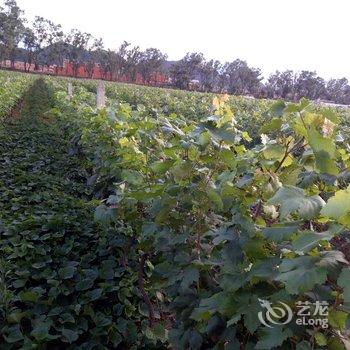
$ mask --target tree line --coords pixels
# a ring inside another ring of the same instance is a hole
[[[84,64],[89,77],[93,77],[94,66],[99,63],[104,79],[118,80],[123,76],[127,76],[131,82],[135,82],[137,73],[141,75],[144,82],[149,83],[154,75],[161,72],[163,64],[168,57],[156,48],[149,48],[143,51],[137,46],[132,47],[129,43],[123,42],[117,50],[105,49],[102,38],[95,38],[89,33],[74,29],[67,33],[63,31],[62,26],[40,16],[36,16],[30,24],[24,16],[24,12],[20,9],[15,0],[5,0],[3,6],[0,7],[0,60],[10,60],[12,68],[19,57],[25,62],[25,69],[34,64],[37,71],[40,65],[47,66],[53,65],[62,66],[65,59],[69,60],[73,68],[73,75],[77,76],[78,68]]]
[[[291,70],[282,71],[277,71],[269,76],[266,82],[263,82],[263,77],[260,69],[249,66],[246,61],[237,59],[232,62],[222,63],[216,60],[206,60],[201,53],[188,53],[185,57],[175,63],[170,71],[173,85],[178,88],[185,89],[195,80],[195,84],[194,88],[207,92],[226,92],[231,94],[244,95],[251,95],[255,97],[272,98],[279,98],[287,100],[296,101],[303,97],[314,100],[321,99],[335,102],[341,104],[350,104],[350,86],[347,78],[325,80],[315,72],[304,70],[300,72],[294,72]]]
[[[238,59],[231,62],[222,63],[217,60],[207,60],[202,53],[187,53],[181,60],[171,63],[167,62],[167,55],[156,48],[149,48],[143,51],[137,46],[132,46],[127,42],[123,42],[117,50],[105,49],[102,38],[95,38],[89,33],[74,29],[67,33],[63,31],[62,26],[40,16],[36,16],[33,21],[29,22],[15,0],[5,0],[0,9],[0,61],[9,60],[14,68],[15,61],[19,56],[24,62],[26,68],[33,64],[37,70],[40,65],[49,66],[53,64],[62,66],[65,59],[69,60],[73,68],[73,75],[77,76],[79,66],[84,65],[89,77],[93,77],[94,65],[99,64],[104,79],[119,80],[125,75],[130,82],[135,82],[138,73],[145,82],[151,84],[152,78],[157,74],[164,74],[168,76],[170,86],[181,89],[192,89],[208,92],[224,92],[241,95],[251,95],[255,97],[278,98],[289,100],[297,100],[303,97],[311,99],[322,99],[344,104],[350,104],[350,85],[346,78],[326,80],[319,76],[315,72],[306,70],[299,72],[288,70],[271,74],[264,83],[261,69],[248,66],[246,61]]]

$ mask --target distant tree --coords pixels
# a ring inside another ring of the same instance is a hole
[[[101,74],[103,79],[106,79],[107,75],[108,71],[109,73],[108,56],[108,51],[101,49],[98,53],[98,61],[100,68]]]
[[[56,64],[56,72],[57,74],[58,67],[63,67],[64,63],[64,60],[67,58],[69,47],[63,38],[62,39],[55,42],[51,45],[50,46],[48,52],[48,61]]]
[[[23,47],[25,51],[25,70],[27,70],[27,64],[29,65],[33,64],[35,47],[36,43],[35,36],[31,28],[25,28],[22,39]]]
[[[105,50],[100,51],[99,60],[105,80],[109,74],[110,79],[115,80],[120,80],[122,76],[127,74],[128,65],[127,62],[127,54],[129,43],[125,41],[120,45],[117,51],[109,50],[105,51]]]
[[[340,79],[332,79],[327,82],[326,87],[327,100],[333,101],[340,104],[350,104],[350,88],[348,80],[346,78],[342,78]]]
[[[23,12],[18,6],[15,0],[5,0],[4,5],[0,9],[0,60],[9,59],[13,69],[16,56],[18,52],[18,45],[22,38],[24,31],[24,20],[22,16]]]
[[[221,90],[219,80],[220,82],[220,74],[222,66],[220,62],[216,60],[209,60],[211,61],[206,61],[202,63],[199,69],[200,82],[201,90],[208,92],[213,91],[211,92],[216,92]]]
[[[262,78],[261,75],[261,71],[258,69],[249,67],[245,61],[238,59],[230,63],[226,63],[223,68],[222,76],[225,82],[226,88],[229,93],[242,95],[243,94],[258,94],[262,86],[261,83]]]
[[[88,55],[85,64],[86,64],[86,68],[88,75],[89,78],[92,78],[94,73],[94,68],[97,63],[99,63],[100,56],[104,46],[102,38],[98,39],[94,39],[92,43],[88,46],[87,50]]]
[[[124,41],[120,46],[117,51],[110,50],[104,51],[105,50],[100,51],[99,56],[99,60],[104,77],[105,79],[109,75],[110,79],[115,80],[120,80],[123,76],[127,76],[130,81],[135,81],[139,66],[142,55],[142,53],[138,47],[130,48],[130,43]]]
[[[47,66],[56,61],[57,57],[57,49],[63,49],[61,45],[55,45],[63,41],[63,34],[62,30],[61,25],[54,24],[53,22],[40,16],[36,16],[32,25],[33,29],[32,29],[34,36],[35,40],[34,51],[33,60],[34,58],[35,69],[39,69],[39,64],[41,63]]]
[[[64,58],[67,52],[67,46],[64,40],[64,34],[61,29],[61,25],[56,25],[51,22],[50,31],[48,37],[47,54],[43,58],[44,64],[48,66],[54,64],[62,66]]]
[[[125,75],[128,67],[127,60],[127,54],[128,48],[130,44],[128,42],[124,41],[119,47],[114,56],[113,69],[112,68],[114,79],[118,80],[122,79],[120,78]]]
[[[67,55],[73,67],[73,74],[76,78],[79,66],[85,62],[85,56],[89,43],[91,39],[91,34],[77,30],[78,29],[72,29],[66,36],[65,40],[68,48]]]
[[[167,55],[162,53],[161,51],[155,48],[149,48],[141,53],[141,57],[138,66],[138,70],[140,73],[144,82],[150,84],[151,80],[160,70],[165,60],[167,59]]]
[[[277,71],[270,75],[266,84],[265,85],[266,93],[269,98],[281,98],[290,100],[294,98],[295,88],[295,74],[292,70],[287,70],[283,72]]]
[[[142,52],[141,52],[139,47],[137,46],[131,47],[133,48],[128,48],[129,44],[125,47],[124,55],[125,63],[125,72],[126,74],[129,78],[131,82],[135,82],[136,81],[136,77],[138,70],[139,64],[142,56]]]
[[[114,80],[119,80],[124,76],[128,74],[128,70],[133,66],[130,61],[128,63],[128,54],[130,43],[124,41],[119,47],[117,51],[115,52],[110,52],[108,58],[109,56],[109,61],[111,77]]]
[[[302,97],[305,97],[313,100],[316,99],[323,98],[326,96],[326,92],[325,81],[321,77],[317,76],[316,72],[305,71],[301,71],[296,77],[295,84],[296,98],[299,99]]]
[[[176,87],[182,89],[187,89],[191,80],[200,78],[200,73],[204,60],[203,53],[187,53],[183,58],[175,63],[172,67],[170,73],[172,80],[172,84]]]

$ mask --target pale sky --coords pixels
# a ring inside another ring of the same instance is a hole
[[[66,31],[75,28],[89,32],[95,36],[103,38],[107,48],[117,48],[124,39],[144,49],[148,47],[156,47],[168,54],[170,60],[178,60],[188,52],[201,52],[209,59],[214,58],[224,62],[240,58],[246,60],[250,66],[261,68],[265,76],[276,70],[292,69],[297,71],[302,69],[315,70],[325,79],[347,77],[350,81],[350,0],[217,0],[213,1],[201,0],[96,0],[62,0],[58,1],[40,0],[17,0],[20,7],[25,10],[26,16],[30,19],[36,15],[40,15],[61,24]]]

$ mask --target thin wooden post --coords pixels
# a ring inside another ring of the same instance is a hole
[[[102,81],[98,83],[97,88],[97,96],[96,100],[97,104],[97,108],[100,109],[105,107],[105,86],[103,82]]]
[[[68,83],[68,99],[70,102],[73,96],[73,87],[72,83]]]

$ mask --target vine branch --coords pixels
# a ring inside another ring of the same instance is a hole
[[[155,324],[155,317],[153,305],[144,287],[144,269],[146,260],[148,256],[148,253],[144,253],[141,257],[138,275],[138,281],[139,289],[146,304],[147,304],[149,315],[149,325],[152,329],[153,328]]]

